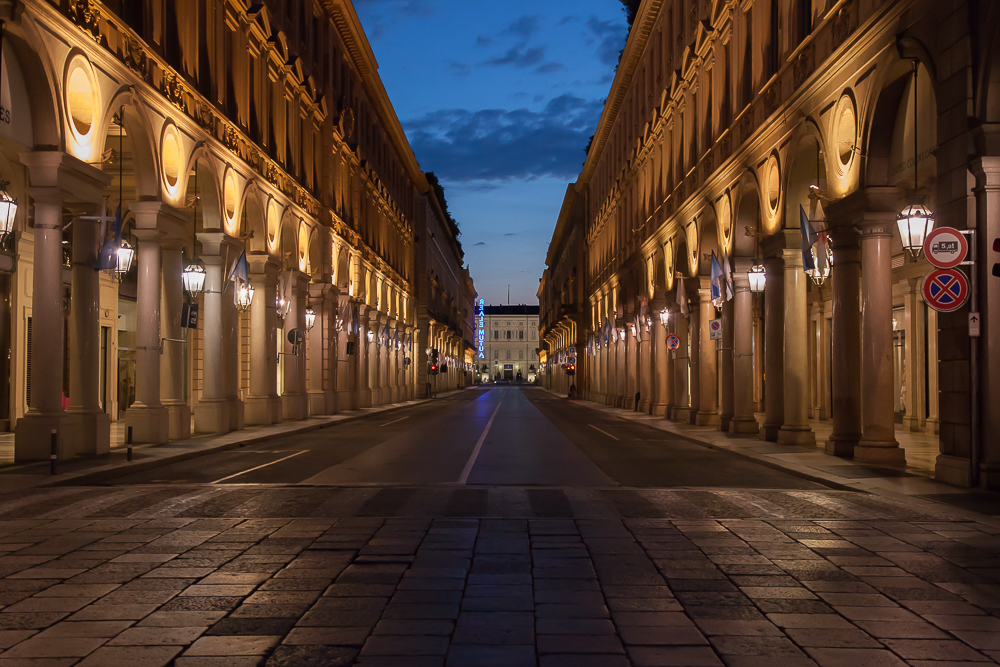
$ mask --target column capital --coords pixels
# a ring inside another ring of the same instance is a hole
[[[128,208],[135,215],[136,229],[159,229],[166,236],[182,241],[191,240],[186,231],[188,218],[177,209],[160,201],[139,201],[129,203]]]
[[[244,248],[243,244],[221,232],[199,232],[196,237],[202,246],[202,259],[208,264],[208,257],[216,256],[221,259],[225,258],[226,250],[242,252]]]
[[[979,156],[969,161],[970,168],[976,178],[977,186],[979,188],[994,190],[1000,189],[1000,156]]]
[[[247,255],[248,268],[251,274],[264,274],[275,277],[277,276],[280,270],[280,266],[277,259],[267,254],[254,253]]]
[[[34,200],[46,203],[81,203],[89,205],[95,205],[102,201],[104,190],[111,184],[112,176],[101,169],[86,163],[66,153],[59,151],[36,150],[19,153],[20,162],[28,168],[30,185],[29,192]]]
[[[846,225],[860,228],[871,223],[882,224],[887,220],[895,221],[899,203],[899,194],[895,187],[883,187],[879,186],[860,189],[840,199],[827,203],[824,209],[826,213],[830,229]]]
[[[801,248],[784,248],[781,253],[781,257],[785,269],[797,269],[802,270],[804,265],[803,262],[803,257]]]

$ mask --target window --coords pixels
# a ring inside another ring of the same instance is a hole
[[[507,349],[509,350],[506,350],[506,359],[509,360],[511,359],[511,350]]]
[[[494,359],[499,359],[499,350],[494,350]]]
[[[507,330],[506,333],[506,339],[508,339],[508,340],[512,338],[512,332],[509,330]]]
[[[519,359],[522,360],[524,359],[524,350],[520,350],[519,353]]]
[[[524,339],[524,332],[525,331],[521,330],[517,333],[519,333],[519,339],[522,340]]]
[[[494,340],[498,340],[499,338],[499,331],[495,330],[494,331]]]

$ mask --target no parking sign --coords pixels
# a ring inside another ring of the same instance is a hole
[[[709,322],[710,334],[710,340],[718,340],[722,339],[722,323],[721,319],[714,319]]]
[[[969,297],[969,282],[962,271],[953,269],[936,269],[926,275],[922,288],[923,297],[928,306],[939,312],[951,312],[961,307]]]
[[[676,350],[680,348],[681,341],[678,335],[674,334],[670,334],[667,336],[666,343],[668,350]]]

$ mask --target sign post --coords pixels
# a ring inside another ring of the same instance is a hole
[[[710,332],[710,340],[722,340],[722,319],[714,319],[709,322]]]

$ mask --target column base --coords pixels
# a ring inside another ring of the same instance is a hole
[[[277,396],[266,397],[255,397],[251,396],[244,400],[244,420],[247,425],[268,425],[282,422],[282,404],[281,397]]]
[[[904,428],[908,431],[913,432],[921,432],[922,430],[920,423],[919,418],[916,417],[904,416],[902,420],[902,424]]]
[[[700,426],[718,426],[720,418],[718,412],[699,411],[694,416],[693,424]]]
[[[854,448],[854,459],[861,462],[895,466],[905,466],[905,451],[899,446],[897,441],[867,441],[863,440]]]
[[[390,403],[396,403],[400,402],[400,397],[401,393],[398,387],[394,386],[390,388]]]
[[[686,423],[690,421],[691,409],[686,407],[674,407],[671,411],[671,421]]]
[[[638,411],[647,414],[651,414],[650,404],[648,400],[640,400],[638,407]]]
[[[783,426],[778,432],[777,437],[777,444],[783,445],[806,446],[816,447],[816,442],[815,433],[807,426],[799,428],[791,428]]]
[[[860,435],[854,436],[846,435],[832,435],[826,442],[824,448],[826,454],[839,457],[848,458],[854,458],[855,449],[860,439]]]
[[[780,429],[780,425],[773,425],[765,423],[760,430],[760,439],[768,441],[775,442],[778,440],[778,436]]]
[[[49,415],[28,412],[24,417],[18,419],[15,429],[15,462],[23,462],[49,460],[51,452],[51,430],[56,430],[59,434],[57,438],[57,454],[59,461],[71,458],[76,455],[72,448],[72,442],[65,437],[72,424],[71,418],[66,413],[60,413]]]
[[[622,409],[633,411],[635,408],[635,400],[632,398],[623,398],[621,405]]]
[[[282,419],[295,421],[307,419],[309,403],[307,394],[286,394],[281,396],[282,410]]]
[[[372,400],[372,391],[369,389],[361,389],[357,391],[357,397],[356,408],[360,409],[370,407],[373,405]],[[428,384],[432,393],[434,389],[433,381]]]
[[[940,420],[936,418],[929,418],[925,420],[924,433],[928,435],[938,435],[940,431]]]
[[[590,400],[596,403],[605,403],[605,394],[594,392],[589,395],[589,400]]]
[[[244,429],[245,425],[245,409],[243,400],[230,398],[229,401],[230,427],[230,431],[238,431]]]
[[[231,432],[230,402],[226,399],[208,399],[199,401],[195,406],[194,413],[195,433],[219,434]]]
[[[309,403],[309,415],[331,415],[336,413],[336,399],[335,394],[331,391],[317,391],[308,393]]]
[[[665,416],[669,408],[665,403],[654,403],[651,407],[651,414],[655,416]]]
[[[133,443],[162,444],[169,440],[169,415],[166,407],[161,406],[155,407],[147,407],[133,404],[124,414],[126,426],[132,428]]]
[[[89,456],[107,454],[110,450],[110,416],[102,411],[98,410],[83,412],[77,412],[67,411],[66,413],[70,420],[68,429],[64,434],[68,448],[78,456]]]
[[[730,424],[732,420],[732,415],[720,415],[718,425],[720,431],[725,432],[729,432]]]
[[[957,486],[966,487],[971,487],[970,462],[968,458],[943,454],[939,454],[936,459],[935,466],[935,479],[939,481]]]
[[[733,417],[729,423],[729,428],[728,433],[736,435],[756,435],[760,433],[760,427],[756,419],[750,418]]]
[[[174,404],[164,404],[168,412],[169,436],[169,440],[184,440],[190,438],[191,434],[191,408],[185,403],[178,403]]]
[[[336,403],[338,412],[348,411],[356,409],[355,398],[354,393],[350,391],[345,390],[336,392]]]
[[[1000,464],[984,462],[980,464],[979,477],[979,487],[991,491],[995,491],[1000,490]]]

